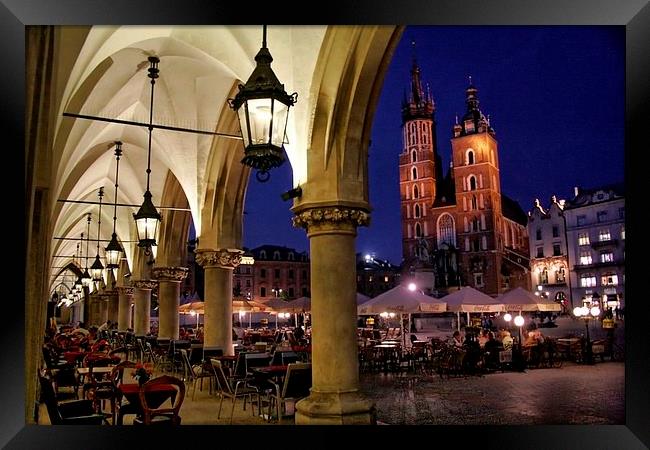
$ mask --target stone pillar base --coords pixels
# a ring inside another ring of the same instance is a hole
[[[310,396],[296,403],[295,424],[300,425],[376,425],[376,412],[372,402],[364,398],[358,391],[340,392],[319,392],[312,389]]]

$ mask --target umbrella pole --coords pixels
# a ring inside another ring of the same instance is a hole
[[[275,327],[277,331],[278,328],[278,313],[276,313],[275,316]]]
[[[470,326],[470,315],[469,311],[466,313],[467,317],[467,326]]]
[[[295,325],[296,329],[298,326],[298,318],[297,320],[298,313],[295,313],[294,315]]]
[[[250,311],[249,314],[249,328],[252,329],[252,311]]]
[[[457,311],[457,331],[460,331],[460,311]]]

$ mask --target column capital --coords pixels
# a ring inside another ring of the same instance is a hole
[[[151,290],[156,289],[158,285],[158,281],[154,280],[134,280],[133,282],[133,286],[138,289],[147,290]]]
[[[153,277],[160,281],[175,281],[179,282],[185,279],[188,275],[189,269],[185,267],[154,267],[152,270]]]
[[[344,230],[356,232],[356,227],[361,226],[368,226],[370,222],[370,214],[366,209],[343,206],[323,206],[297,211],[292,220],[294,228],[305,228],[308,233],[323,231]]]
[[[218,267],[228,269],[233,269],[240,264],[244,251],[239,249],[221,249],[217,250],[207,249],[199,249],[195,251],[197,263],[204,267]]]
[[[134,295],[134,287],[130,286],[118,286],[117,289],[118,293],[124,295]]]

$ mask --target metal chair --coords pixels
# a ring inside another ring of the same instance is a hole
[[[289,400],[294,403],[301,399],[309,396],[312,380],[311,363],[292,363],[288,365],[287,370],[282,387],[270,380],[268,381],[275,387],[275,393],[269,393],[269,410],[268,417],[270,422],[271,416],[271,409],[275,403],[278,421],[282,422],[282,410],[286,411],[286,404]]]
[[[232,401],[232,406],[230,420],[231,425],[234,413],[236,398],[243,398],[244,400],[243,408],[246,409],[246,399],[249,399],[251,403],[251,411],[254,417],[253,396],[257,396],[257,404],[260,405],[260,398],[258,390],[256,388],[248,386],[245,380],[236,380],[235,383],[234,389],[224,372],[220,361],[215,359],[211,359],[211,364],[217,381],[218,389],[218,393],[220,397],[218,416],[219,419],[224,398],[230,398]]]
[[[91,425],[101,425],[105,420],[104,414],[97,414],[94,409],[92,400],[77,400],[61,403],[58,402],[54,388],[52,384],[52,380],[39,374],[39,380],[43,399],[47,409],[51,424],[54,425],[66,424]]]

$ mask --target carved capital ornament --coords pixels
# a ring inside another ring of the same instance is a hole
[[[156,267],[152,269],[153,277],[161,281],[177,281],[179,282],[185,279],[188,275],[189,269],[184,267]]]
[[[217,267],[229,269],[233,269],[241,263],[243,253],[243,250],[235,249],[229,249],[209,250],[196,250],[196,261],[203,267]]]
[[[292,220],[294,227],[300,228],[304,228],[308,230],[315,228],[329,227],[333,228],[342,227],[349,227],[368,226],[370,222],[370,215],[367,211],[360,209],[340,206],[342,207],[331,207],[313,208],[297,213]]]
[[[134,288],[130,286],[118,286],[117,289],[119,293],[119,294],[126,295],[133,295],[134,293]]]
[[[138,289],[146,290],[148,289],[152,290],[157,288],[158,284],[159,283],[155,280],[136,280],[133,282],[133,286]]]

